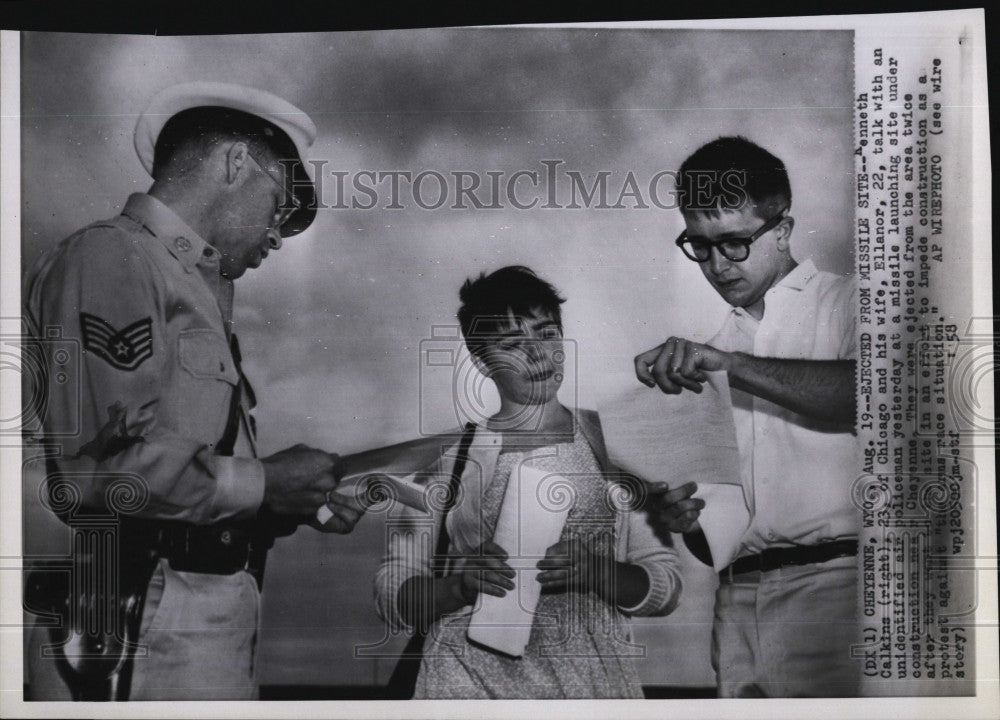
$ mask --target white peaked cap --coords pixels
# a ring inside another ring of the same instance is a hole
[[[144,168],[152,175],[155,145],[164,125],[175,115],[186,110],[199,107],[223,107],[254,115],[269,122],[286,134],[298,153],[290,186],[302,204],[302,208],[293,214],[281,228],[282,236],[294,235],[308,227],[315,215],[316,203],[312,163],[308,163],[308,151],[316,139],[317,130],[311,118],[302,110],[277,95],[255,88],[229,83],[197,81],[173,85],[156,94],[137,122],[134,135],[134,143],[137,154]]]

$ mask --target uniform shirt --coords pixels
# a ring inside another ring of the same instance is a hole
[[[806,418],[776,404],[734,389],[732,395],[743,488],[752,519],[737,556],[755,554],[770,546],[812,545],[837,539],[855,538],[859,532],[860,514],[851,499],[851,486],[860,471],[856,436],[842,424]],[[742,308],[733,308],[711,345],[723,350],[744,352],[759,357],[824,360],[856,358],[855,317],[856,286],[853,279],[817,270],[810,259],[798,266],[766,293],[764,315],[759,322]]]
[[[229,345],[233,286],[219,274],[220,254],[168,207],[146,194],[133,194],[119,217],[93,224],[71,236],[42,256],[30,275],[26,290],[28,323],[54,369],[53,347],[68,348],[79,357],[77,377],[50,371],[44,384],[49,394],[42,428],[47,441],[61,444],[61,455],[50,464],[49,482],[62,480],[75,487],[82,507],[104,508],[121,481],[139,489],[139,495],[130,500],[135,516],[208,524],[226,518],[253,516],[263,500],[264,470],[256,455],[246,404],[242,402],[234,456],[217,456],[214,446],[225,434],[233,393],[242,379]]]

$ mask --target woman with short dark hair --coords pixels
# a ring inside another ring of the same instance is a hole
[[[377,611],[392,629],[428,630],[414,698],[642,698],[641,685],[631,656],[642,649],[630,643],[629,615],[666,615],[676,607],[681,587],[676,550],[662,545],[653,535],[643,515],[614,503],[615,487],[596,412],[563,407],[556,396],[563,379],[562,299],[554,287],[523,266],[511,266],[466,282],[459,293],[463,304],[457,313],[465,341],[477,367],[497,385],[501,403],[499,411],[473,429],[452,509],[432,508],[433,534],[427,532],[427,515],[407,509],[391,538],[389,551],[376,577]],[[512,657],[469,640],[466,633],[480,594],[502,596],[515,587],[507,553],[517,549],[500,547],[492,540],[508,483],[524,462],[564,478],[571,484],[572,504],[558,541],[538,564],[541,592],[528,643],[521,657]],[[432,550],[426,538],[438,538],[444,521],[449,559],[443,573],[432,573]],[[457,457],[454,450],[444,453],[434,473],[451,476]],[[405,519],[412,521],[412,532],[406,532]]]

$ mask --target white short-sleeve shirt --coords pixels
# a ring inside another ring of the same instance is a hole
[[[809,545],[858,536],[861,512],[852,502],[851,487],[861,470],[856,436],[841,424],[806,418],[776,404],[733,389],[733,408],[745,498],[752,518],[737,556],[755,554],[770,546]],[[711,345],[723,350],[744,352],[759,357],[824,360],[853,359],[856,354],[856,292],[855,279],[817,270],[811,260],[804,261],[766,293],[764,315],[759,322],[743,309],[733,307]]]

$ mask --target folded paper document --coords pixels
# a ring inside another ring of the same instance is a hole
[[[516,571],[515,588],[501,598],[485,594],[480,595],[480,604],[471,618],[468,633],[469,639],[512,656],[521,656],[529,641],[536,607],[541,593],[541,584],[535,579],[539,572],[537,565],[549,547],[558,542],[570,510],[570,502],[559,503],[546,501],[555,498],[571,498],[572,494],[560,493],[557,488],[570,482],[565,478],[532,466],[528,460],[513,471],[502,503],[493,540],[508,553],[508,565]]]
[[[728,380],[724,372],[711,373],[700,394],[685,390],[677,395],[667,395],[656,389],[637,385],[599,403],[601,422],[610,459],[614,465],[649,482],[665,482],[672,488],[693,480],[700,487],[696,494],[707,502],[698,519],[707,539],[717,569],[723,568],[731,562],[739,548],[740,539],[749,525],[750,517],[741,483],[739,460]]]
[[[337,493],[377,501],[377,493],[367,492],[359,483],[374,483],[384,491],[389,493],[398,501],[415,508],[427,511],[424,499],[426,486],[433,478],[424,471],[435,465],[445,451],[460,441],[462,434],[461,429],[364,451],[340,458],[339,467],[342,477]],[[334,516],[327,506],[318,507],[316,518],[321,526]]]
[[[425,500],[425,490],[432,477],[425,473],[416,473],[404,476],[382,473],[345,477],[335,492],[346,497],[353,497],[359,499],[362,505],[369,505],[378,502],[387,495],[408,506],[427,512],[428,510]],[[325,504],[317,510],[316,517],[321,526],[333,517],[333,513]]]

